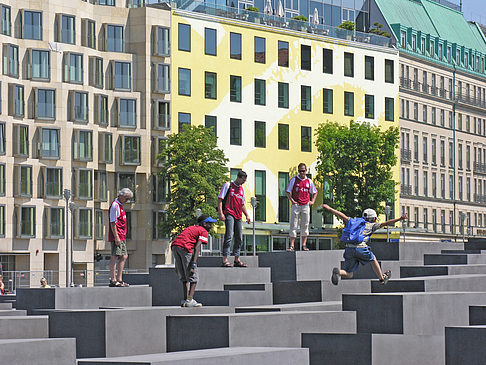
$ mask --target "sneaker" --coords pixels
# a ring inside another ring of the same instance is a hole
[[[193,299],[190,301],[186,301],[183,306],[186,307],[202,307],[202,304],[197,302],[197,301]]]
[[[179,306],[184,307],[185,307],[185,303],[189,303],[188,302],[187,300],[181,300],[181,305]]]
[[[379,280],[380,284],[385,285],[386,285],[389,280],[391,277],[391,272],[392,271],[388,270],[383,273],[383,279]]]
[[[338,283],[340,276],[340,272],[339,268],[335,267],[332,272],[331,281],[333,285],[338,285]]]

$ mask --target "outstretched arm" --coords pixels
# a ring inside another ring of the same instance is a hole
[[[349,217],[348,217],[343,213],[330,207],[330,206],[326,204],[322,204],[322,207],[327,210],[329,211],[336,216],[344,221],[344,223],[347,223],[349,219]]]
[[[400,221],[408,219],[408,216],[405,214],[404,213],[401,217],[387,221],[384,222],[380,224],[380,228],[390,225],[392,225],[397,222]]]

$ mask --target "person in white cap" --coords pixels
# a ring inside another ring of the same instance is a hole
[[[408,219],[407,215],[405,214],[398,218],[381,223],[377,222],[377,214],[375,210],[367,208],[363,212],[362,219],[356,219],[356,227],[359,226],[358,239],[352,243],[347,243],[343,256],[345,260],[343,270],[335,267],[332,272],[331,281],[334,285],[338,284],[339,278],[351,279],[353,276],[353,272],[359,270],[359,264],[363,265],[370,263],[381,284],[386,284],[391,276],[390,269],[382,273],[379,263],[367,244],[372,234],[378,229],[395,223],[399,221]],[[343,213],[332,208],[328,204],[323,204],[322,207],[343,220],[346,225],[351,219]]]

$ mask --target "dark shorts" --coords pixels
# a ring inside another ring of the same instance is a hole
[[[111,256],[121,256],[128,255],[126,244],[126,241],[121,241],[119,246],[116,245],[115,242],[111,242]]]
[[[343,269],[347,272],[353,272],[359,270],[359,264],[364,265],[374,260],[375,256],[374,255],[368,246],[364,247],[355,247],[357,248],[346,247],[343,257],[344,257],[345,261]]]
[[[197,283],[198,281],[198,272],[196,267],[193,274],[191,274],[191,270],[190,263],[191,263],[193,254],[188,252],[181,247],[177,246],[172,246],[172,250],[174,259],[175,269],[177,273],[179,278],[182,282]]]

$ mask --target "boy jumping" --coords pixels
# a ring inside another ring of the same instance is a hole
[[[359,264],[364,265],[370,261],[373,270],[377,276],[381,284],[386,284],[391,276],[391,271],[387,269],[386,273],[382,273],[379,263],[367,244],[372,234],[378,229],[408,218],[406,213],[399,218],[393,219],[382,223],[376,222],[377,218],[376,210],[370,209],[365,209],[362,216],[366,222],[362,233],[363,241],[357,244],[347,244],[343,256],[345,260],[343,271],[336,267],[332,271],[331,281],[334,285],[338,285],[339,277],[349,279],[353,278],[353,272],[359,270]],[[323,204],[322,207],[344,221],[345,225],[350,219],[345,214],[332,208],[328,204]]]

